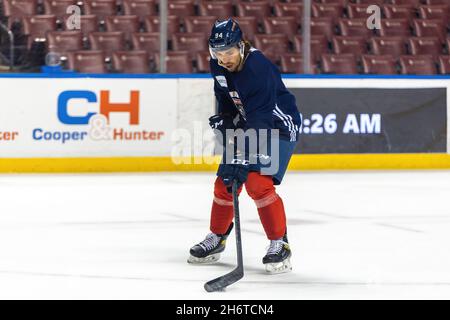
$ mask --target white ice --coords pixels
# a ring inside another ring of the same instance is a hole
[[[383,172],[359,171],[353,172],[289,172],[278,190],[284,201],[288,219],[288,234],[293,253],[293,273],[278,275],[266,275],[261,260],[268,245],[253,202],[244,191],[240,198],[245,277],[224,292],[208,293],[203,289],[204,282],[233,270],[236,262],[234,235],[230,236],[225,253],[218,265],[194,266],[186,263],[189,248],[204,237],[208,231],[214,173],[175,173],[88,175],[0,175],[0,299],[450,299],[450,171],[401,171]]]

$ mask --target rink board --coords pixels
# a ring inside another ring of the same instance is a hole
[[[125,157],[123,158],[48,158],[10,159],[0,158],[0,172],[7,173],[65,173],[70,172],[74,173],[111,172],[151,172],[184,171],[216,171],[218,166],[215,162],[220,161],[220,157],[209,157],[205,159],[198,160],[196,165],[194,159],[189,159],[183,164],[174,164],[171,157]],[[450,155],[445,154],[331,154],[329,155],[294,155],[289,166],[289,170],[353,170],[420,169],[450,169]]]
[[[206,120],[214,111],[213,83],[209,75],[94,75],[88,76],[76,74],[66,76],[45,74],[21,75],[0,76],[0,84],[3,88],[0,109],[0,172],[134,172],[157,171],[209,171],[216,170],[219,159],[212,156],[210,145],[214,141]],[[390,77],[370,76],[362,78],[354,76],[299,76],[285,75],[284,80],[288,88],[295,93],[306,124],[302,129],[303,137],[289,166],[291,170],[378,169],[423,169],[450,168],[449,143],[449,77],[414,77],[408,76]],[[417,104],[411,108],[398,108],[397,113],[389,114],[391,107],[384,106],[385,114],[376,114],[377,100],[384,98],[384,91],[402,103],[403,95]],[[410,139],[403,149],[403,141],[383,145],[383,134],[390,139],[404,128],[403,139]],[[358,93],[363,97],[377,91],[370,102],[357,100]],[[333,111],[333,104],[339,102],[340,110]],[[307,89],[319,92],[309,97]],[[173,157],[195,160],[181,162]],[[403,119],[400,125],[394,123],[397,118]],[[388,134],[388,120],[392,122]],[[343,144],[333,149],[336,142]],[[364,117],[366,121],[365,127],[361,124]],[[311,108],[314,98],[316,105]],[[418,100],[425,96],[424,102]],[[334,98],[326,100],[329,95]]]

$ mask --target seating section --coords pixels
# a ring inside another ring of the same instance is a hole
[[[450,74],[450,0],[312,0],[310,25],[311,37],[311,61],[313,73],[362,74]],[[82,72],[104,73],[109,72],[142,73],[159,72],[160,35],[159,0],[1,0],[0,5],[0,20],[12,30],[15,36],[16,46],[23,48],[22,55],[56,53],[63,58],[64,67]],[[232,17],[239,22],[245,37],[255,47],[260,50],[285,73],[302,73],[304,48],[303,37],[303,0],[168,0],[167,71],[174,73],[195,72],[208,73],[210,56],[207,45],[207,38],[215,20]],[[367,9],[372,5],[380,6],[381,23],[373,28],[367,27],[373,12]],[[45,52],[36,50],[36,46],[43,48]],[[78,20],[74,17],[77,13],[82,14]]]

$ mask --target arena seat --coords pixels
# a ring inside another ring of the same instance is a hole
[[[328,49],[328,42],[325,36],[323,35],[321,36],[311,36],[311,54],[313,58],[313,61],[319,61],[322,54],[327,54],[329,50]],[[294,39],[294,49],[296,53],[301,53],[303,52],[302,47],[302,37],[300,36],[295,36]]]
[[[287,17],[291,16],[300,19],[303,17],[303,4],[301,3],[289,3],[275,2],[274,4],[274,8],[275,16],[280,17]]]
[[[321,64],[323,73],[336,74],[354,74],[358,73],[356,62],[356,57],[352,54],[342,54],[338,55],[332,54],[323,54],[321,58]]]
[[[123,0],[123,4],[122,5],[124,14],[127,15],[137,15],[142,22],[146,16],[150,16],[157,15],[156,5],[154,0]]]
[[[57,20],[55,15],[37,15],[31,16],[24,17],[22,21],[23,29],[23,34],[28,36],[27,47],[30,48],[33,42],[37,41],[41,42],[46,40],[46,36],[47,32],[52,31],[56,31],[57,27]]]
[[[373,54],[378,55],[391,55],[397,58],[401,55],[406,55],[406,48],[404,38],[400,37],[372,37],[369,41],[369,45]]]
[[[311,21],[310,25],[311,35],[325,35],[328,40],[331,40],[332,36],[335,34],[335,30],[333,22],[331,18],[312,18]]]
[[[237,3],[237,16],[242,17],[251,16],[256,17],[258,23],[263,23],[264,18],[272,16],[271,15],[271,8],[269,2],[267,2],[263,0],[264,1],[254,2],[247,2],[241,1]]]
[[[167,73],[193,73],[194,70],[193,67],[189,52],[183,51],[179,52],[169,51],[168,50],[166,58],[166,67]],[[156,65],[159,66],[159,55],[155,55]]]
[[[210,61],[211,57],[209,51],[203,51],[201,52],[197,52],[196,55],[196,60],[197,72],[205,73],[209,73],[210,71]]]
[[[213,16],[217,18],[218,19],[225,19],[229,17],[234,15],[233,10],[233,6],[231,2],[229,1],[206,1],[204,0],[199,2],[199,11],[200,15],[205,16]]]
[[[47,48],[48,52],[55,52],[63,55],[70,51],[75,51],[83,49],[83,34],[79,31],[52,31],[47,33]]]
[[[160,20],[159,16],[147,16],[144,20],[144,24],[146,32],[159,32],[160,30]],[[176,16],[168,16],[168,23],[167,27],[168,35],[169,36],[174,33],[179,32],[180,32],[180,22],[178,17]]]
[[[450,10],[448,5],[430,5],[428,6],[424,5],[418,7],[418,13],[420,18],[423,19],[438,19],[444,21],[449,21],[449,18]]]
[[[145,51],[117,51],[113,53],[112,60],[113,69],[118,72],[133,74],[137,74],[150,73],[149,54]]]
[[[444,41],[446,37],[446,27],[442,20],[436,19],[414,19],[413,24],[413,29],[416,36],[421,37],[431,37],[438,36],[441,41]]]
[[[363,73],[366,74],[396,74],[397,72],[396,70],[395,59],[393,56],[387,55],[362,55],[361,63],[363,68]]]
[[[73,5],[77,5],[77,0],[45,0],[43,3],[45,13],[51,15],[55,15],[60,23],[63,23],[67,18],[70,14],[67,13],[67,9],[71,6]]]
[[[303,74],[303,59],[301,54],[295,53],[286,53],[281,56],[280,67],[280,71],[283,73],[290,73]],[[317,67],[313,60],[311,63],[311,73],[313,74],[317,73]]]
[[[159,54],[160,48],[160,37],[158,32],[155,32],[151,33],[133,33],[132,36],[132,46],[134,50],[143,50],[149,53],[149,54],[153,54],[155,53]]]
[[[172,35],[172,45],[174,51],[185,51],[189,53],[191,59],[194,59],[197,52],[202,51],[208,50],[207,35],[203,33],[176,33]]]
[[[438,56],[442,54],[442,45],[438,37],[410,37],[407,42],[411,55],[429,55],[433,56],[433,59],[437,59]]]
[[[421,75],[431,75],[436,74],[436,68],[432,56],[428,55],[424,55],[420,56],[401,56],[399,60],[402,74]]]
[[[317,18],[331,18],[336,23],[337,19],[343,16],[343,5],[339,4],[340,3],[328,4],[316,3],[312,3],[311,10],[311,16]]]
[[[389,0],[390,3],[394,5],[410,5],[414,7],[417,7],[421,2],[421,0]]]
[[[347,8],[347,14],[348,18],[353,19],[366,19],[370,17],[371,13],[367,13],[368,4],[358,4],[350,3],[350,1],[347,5],[346,10]]]
[[[279,34],[283,33],[287,35],[291,40],[298,32],[299,26],[295,17],[289,16],[287,17],[269,17],[264,19],[263,23],[264,29],[266,34]]]
[[[450,74],[450,55],[442,55],[438,57],[439,73],[441,74]]]
[[[378,31],[380,36],[393,36],[408,37],[412,35],[410,29],[409,21],[406,19],[381,19],[381,27]]]
[[[253,41],[256,34],[258,34],[258,25],[257,21],[255,17],[233,17],[239,24],[243,33],[244,38],[248,40]]]
[[[428,5],[450,5],[450,1],[448,0],[424,0],[424,3]]]
[[[113,51],[121,51],[126,49],[126,44],[124,32],[112,31],[110,32],[94,32],[90,33],[89,37],[89,41],[92,49],[93,50],[103,51],[107,57],[107,58],[111,58]]]
[[[342,36],[361,36],[366,38],[370,38],[373,34],[373,30],[367,28],[367,20],[365,19],[339,19],[338,22],[338,27]]]
[[[168,15],[175,16],[179,18],[184,18],[188,16],[194,16],[195,14],[195,8],[194,3],[189,0],[186,1],[168,2]]]
[[[192,33],[201,32],[205,34],[209,34],[211,30],[212,26],[216,20],[216,17],[212,16],[191,16],[189,17],[185,17],[184,19],[184,23],[185,31],[189,33]]]
[[[8,25],[10,29],[15,22],[21,22],[22,17],[37,15],[37,0],[3,0],[3,15],[8,18]]]
[[[282,54],[288,52],[289,48],[289,43],[287,35],[283,34],[265,35],[261,34],[255,36],[255,47],[259,49],[272,61],[277,62]]]
[[[106,30],[111,31],[119,31],[124,33],[125,38],[126,42],[131,40],[131,34],[140,31],[140,26],[139,17],[134,15],[125,15],[121,16],[114,16],[106,17],[105,22]]]
[[[83,2],[84,14],[96,15],[101,23],[103,23],[106,18],[106,17],[115,15],[119,12],[117,12],[117,8],[115,0],[87,0]]]
[[[99,23],[98,19],[96,15],[84,15],[80,16],[80,23],[81,27],[80,31],[82,32],[84,40],[85,39],[87,39],[90,33],[99,31]]]
[[[366,42],[364,37],[354,37],[338,36],[334,36],[332,40],[332,45],[333,53],[338,54],[353,54],[358,57],[359,56],[366,53],[367,49]]]
[[[67,58],[67,65],[70,70],[74,70],[78,72],[85,73],[106,73],[107,69],[105,65],[105,54],[101,51],[90,50],[88,51],[77,51],[68,53]]]
[[[382,7],[385,18],[390,19],[407,19],[408,21],[414,18],[415,18],[415,9],[416,8],[411,5],[383,5],[383,7]]]

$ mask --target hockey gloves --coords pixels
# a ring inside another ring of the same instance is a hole
[[[237,181],[238,190],[242,185],[242,184],[246,182],[248,174],[249,169],[249,165],[248,161],[238,159],[234,159],[231,164],[224,164],[219,167],[218,176],[222,178],[223,181],[227,188],[227,190],[230,194],[232,191],[232,187],[233,179]]]
[[[209,118],[209,123],[210,127],[214,130],[219,130],[222,134],[224,137],[227,129],[235,129],[235,125],[234,125],[232,117],[228,115],[214,115]]]

